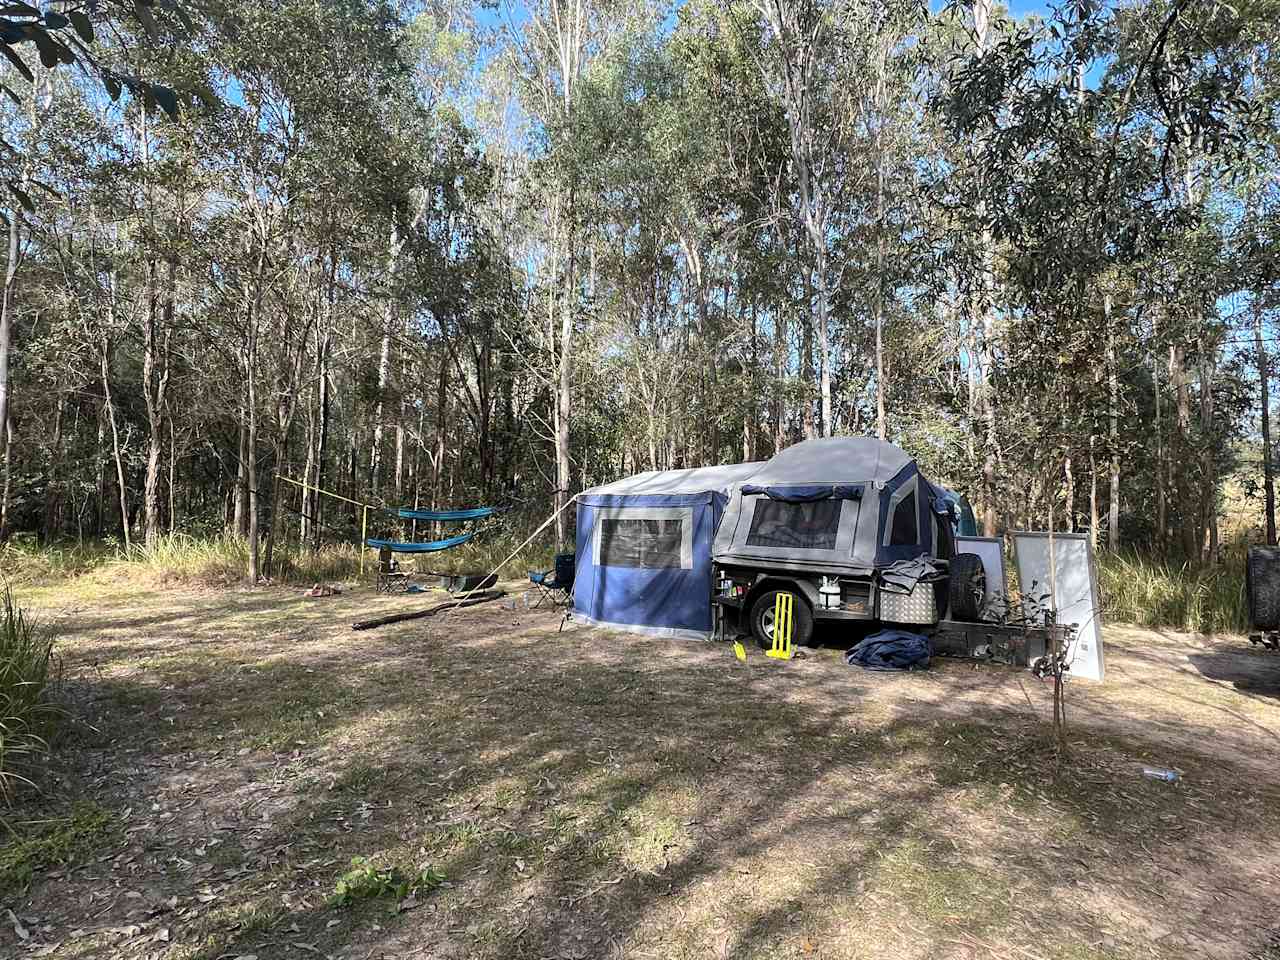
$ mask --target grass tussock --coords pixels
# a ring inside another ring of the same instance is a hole
[[[1246,631],[1248,619],[1245,592],[1243,559],[1230,554],[1218,565],[1210,567],[1153,559],[1125,553],[1102,553],[1098,562],[1099,588],[1102,595],[1104,616],[1109,620],[1153,627],[1167,627],[1208,634]]]
[[[82,542],[41,546],[33,538],[16,537],[0,545],[0,569],[9,582],[18,584],[43,582],[80,576],[99,568],[118,557],[117,547],[111,542]]]
[[[21,893],[28,889],[35,871],[51,865],[74,862],[95,852],[103,840],[116,830],[111,814],[93,803],[85,802],[76,805],[67,817],[25,825],[28,829],[18,829],[3,837],[0,846],[0,893]]]
[[[141,574],[162,583],[214,584],[223,585],[244,581],[249,565],[249,543],[243,538],[230,535],[202,538],[174,534],[158,538],[154,544],[134,543],[128,551],[121,551],[109,566],[112,573]],[[265,546],[258,552],[261,575],[275,582],[304,583],[353,579],[359,572],[359,552],[355,544],[325,545],[318,551],[292,543],[284,544],[276,543],[271,564],[267,566]]]
[[[10,588],[6,585],[0,605],[0,799],[7,802],[17,785],[31,783],[30,776],[48,750],[50,737],[63,715],[55,697],[59,672],[52,633],[46,626],[30,617],[16,602]]]

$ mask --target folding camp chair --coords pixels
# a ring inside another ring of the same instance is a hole
[[[532,606],[537,607],[548,600],[554,605],[569,604],[572,599],[572,592],[576,566],[576,556],[572,553],[556,555],[553,569],[546,572],[530,570],[528,574],[530,581],[539,588],[540,594],[538,601]]]
[[[376,588],[378,592],[392,593],[408,590],[408,575],[400,570],[399,563],[389,546],[379,547],[378,556],[377,579]]]

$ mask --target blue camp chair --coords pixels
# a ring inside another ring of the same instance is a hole
[[[569,604],[572,600],[572,594],[576,565],[576,557],[574,553],[556,554],[553,570],[543,571],[528,570],[529,580],[540,590],[539,600],[534,605],[535,609],[545,601],[550,600],[553,605]]]

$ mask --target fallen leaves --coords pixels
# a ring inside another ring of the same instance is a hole
[[[11,908],[7,909],[6,913],[13,926],[14,933],[21,941],[25,942],[30,939],[30,933],[22,924]]]

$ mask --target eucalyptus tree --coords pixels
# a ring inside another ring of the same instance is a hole
[[[552,335],[547,338],[555,383],[555,403],[552,416],[555,457],[556,540],[567,543],[569,526],[566,510],[571,494],[571,434],[574,340],[581,313],[584,248],[580,223],[580,171],[571,136],[580,87],[593,59],[608,48],[613,38],[627,27],[632,11],[615,9],[587,0],[543,0],[526,8],[522,31],[513,26],[509,36],[525,82],[526,108],[537,120],[544,153],[542,166],[551,198],[544,225],[547,255],[545,267],[557,293],[548,303],[551,310],[558,308],[558,324],[548,315]]]
[[[1187,221],[1199,217],[1199,193],[1175,188],[1174,167],[1192,162],[1208,177],[1218,168],[1191,158],[1218,156],[1239,141],[1247,119],[1231,109],[1237,82],[1233,68],[1239,31],[1226,30],[1216,45],[1204,46],[1198,26],[1207,12],[1152,4],[1144,11],[1069,6],[1053,12],[1047,20],[1007,26],[987,49],[968,56],[957,72],[949,101],[958,136],[975,138],[984,161],[985,225],[1007,256],[1007,275],[1025,306],[1017,332],[1040,343],[1041,352],[1028,357],[1075,411],[1088,406],[1091,378],[1074,376],[1048,358],[1073,354],[1073,345],[1098,328],[1090,303],[1100,301],[1105,350],[1093,361],[1104,368],[1112,416],[1108,439],[1111,464],[1111,545],[1118,542],[1119,454],[1115,412],[1120,401],[1115,325],[1102,279],[1115,269],[1131,270],[1160,247],[1185,234]],[[1068,489],[1072,488],[1073,447],[1070,415],[1057,416],[1059,431],[1054,442]],[[1213,484],[1213,469],[1202,459],[1206,487]],[[1190,532],[1183,541],[1189,553],[1197,538]],[[1211,300],[1205,294],[1197,307],[1202,316]],[[1174,103],[1168,92],[1176,87],[1184,92]],[[1181,408],[1186,411],[1189,395],[1182,391]],[[1096,73],[1092,86],[1081,78]],[[1206,405],[1203,420],[1213,419]]]

